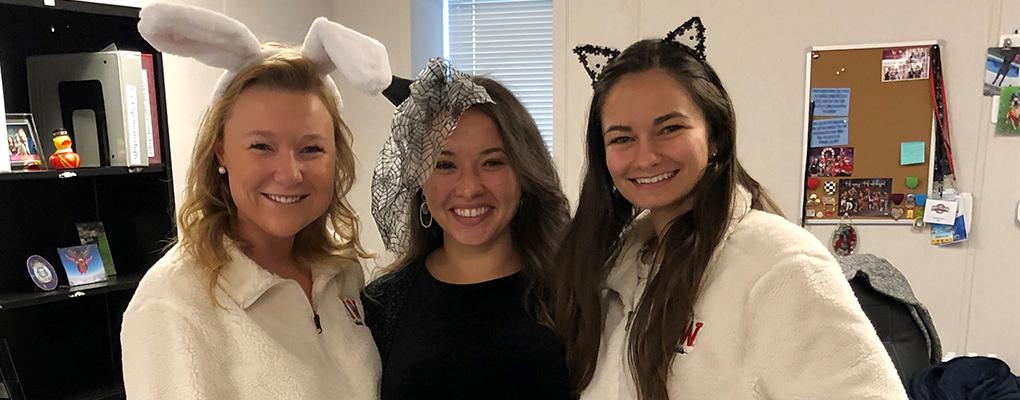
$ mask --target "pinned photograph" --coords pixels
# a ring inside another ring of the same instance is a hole
[[[1020,87],[1003,87],[1001,94],[999,108],[997,115],[996,134],[1013,135],[1020,135]]]
[[[882,81],[886,82],[923,79],[928,79],[929,75],[929,58],[930,48],[926,46],[918,47],[899,48],[883,50],[882,71]]]
[[[885,217],[890,216],[890,202],[892,182],[892,178],[875,178],[873,179],[840,179],[839,184],[839,216],[848,215],[852,217]]]
[[[994,48],[989,48],[986,55],[986,66],[983,95],[988,96],[996,96],[1000,95],[1002,89],[1011,86],[1020,86],[1020,52],[1020,47],[1005,49],[996,47]]]
[[[848,177],[852,176],[854,168],[854,147],[822,147],[820,148],[810,148],[808,155],[808,177]]]
[[[107,281],[107,276],[98,249],[97,245],[93,244],[62,248],[56,249],[67,275],[70,286],[74,286],[86,284]]]

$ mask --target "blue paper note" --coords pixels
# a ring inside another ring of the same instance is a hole
[[[850,99],[850,88],[811,88],[811,101],[815,103],[814,116],[818,117],[833,116],[848,116]]]
[[[925,142],[921,141],[914,142],[901,142],[901,165],[905,165],[920,164],[925,162]]]
[[[835,118],[833,119],[824,119],[812,121],[810,147],[840,146],[848,144],[848,118]]]

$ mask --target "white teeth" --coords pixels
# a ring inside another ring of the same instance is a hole
[[[292,197],[272,195],[267,194],[267,196],[274,201],[285,204],[291,204],[301,200],[303,196],[296,196]]]
[[[675,175],[676,171],[664,173],[650,178],[636,178],[635,181],[640,184],[649,184],[658,182],[669,178]]]
[[[489,211],[492,207],[483,207],[479,208],[465,209],[456,208],[453,210],[456,215],[463,217],[476,217],[485,213]]]

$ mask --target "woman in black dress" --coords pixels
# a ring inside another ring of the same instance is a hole
[[[456,72],[442,59],[434,59],[410,87],[400,87],[399,77],[386,93],[398,107],[393,120],[393,132],[377,163],[373,183],[373,212],[388,250],[399,254],[399,259],[365,290],[366,319],[381,353],[383,365],[381,399],[563,399],[571,397],[563,350],[550,327],[546,303],[549,296],[548,272],[562,230],[568,219],[568,206],[551,159],[533,119],[509,90],[492,80]]]

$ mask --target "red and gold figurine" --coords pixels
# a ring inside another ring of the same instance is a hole
[[[66,130],[62,128],[53,131],[53,140],[54,144],[57,149],[49,158],[49,163],[56,169],[69,169],[78,168],[80,164],[80,156],[71,149],[72,142]]]

